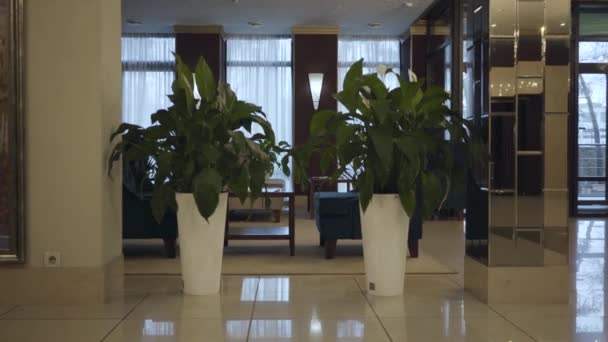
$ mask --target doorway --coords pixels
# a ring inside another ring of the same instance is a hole
[[[606,146],[608,90],[608,24],[605,23],[608,18],[608,8],[582,7],[575,13],[578,20],[576,42],[576,60],[574,111],[576,118],[576,149],[575,153],[576,169],[576,177],[574,186],[576,207],[576,211],[579,216],[608,216],[608,175],[606,171],[606,162],[608,158]]]

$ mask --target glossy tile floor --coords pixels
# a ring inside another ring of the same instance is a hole
[[[55,341],[70,342],[105,341],[109,342],[164,341],[434,341],[607,341],[606,297],[606,240],[607,222],[603,220],[579,220],[572,223],[571,305],[510,305],[486,306],[462,289],[462,275],[407,275],[404,296],[387,298],[368,297],[363,290],[364,277],[343,275],[246,277],[224,276],[220,295],[201,297],[184,296],[180,293],[181,281],[177,276],[130,276],[126,278],[126,294],[105,305],[73,306],[0,306],[0,341]],[[462,224],[455,222],[437,222],[426,225],[422,251],[432,254],[452,268],[462,271]]]

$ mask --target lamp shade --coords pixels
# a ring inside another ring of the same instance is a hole
[[[309,81],[310,89],[313,101],[313,105],[315,110],[318,110],[319,104],[322,88],[323,83],[324,75],[323,73],[309,73]]]

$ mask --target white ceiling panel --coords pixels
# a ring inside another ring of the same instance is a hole
[[[237,0],[123,0],[123,32],[172,32],[173,25],[223,25],[226,33],[233,34],[290,34],[293,26],[309,25],[338,26],[342,34],[367,35],[401,35],[417,17],[431,4],[434,0]],[[247,24],[251,21],[263,22],[263,27],[253,28]],[[381,22],[383,26],[373,29],[367,26],[371,22]],[[142,25],[131,25],[126,23],[127,19],[141,21]]]

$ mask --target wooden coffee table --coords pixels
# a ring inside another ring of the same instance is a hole
[[[290,253],[291,257],[295,255],[295,192],[280,192],[267,192],[262,195],[272,198],[280,197],[283,198],[288,198],[289,203],[288,216],[288,226],[284,227],[262,226],[235,227],[231,227],[227,216],[226,221],[224,246],[228,246],[228,240],[289,240]],[[235,197],[232,193],[230,196]]]

